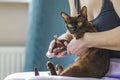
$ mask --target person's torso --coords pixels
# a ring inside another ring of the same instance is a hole
[[[98,14],[92,21],[95,26],[97,29],[97,30],[101,32],[102,31],[106,31],[114,28],[120,26],[120,19],[116,12],[115,11],[114,7],[113,6],[113,5],[110,0],[103,0],[101,1],[103,2],[99,1],[102,2],[97,5],[101,7],[97,7],[102,9],[98,9],[99,14],[98,12],[97,14]],[[117,51],[109,50],[110,57],[113,58],[120,58],[120,51]],[[88,7],[88,9],[88,15],[90,12]],[[97,8],[92,7],[94,8],[92,9],[97,9]],[[93,16],[94,18],[94,13]],[[92,8],[91,6],[90,8]],[[98,10],[94,10],[96,11]]]

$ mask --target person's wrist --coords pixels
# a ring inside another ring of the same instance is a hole
[[[89,48],[94,47],[90,44],[92,44],[91,39],[91,33],[87,32],[84,34],[84,42],[86,47]]]

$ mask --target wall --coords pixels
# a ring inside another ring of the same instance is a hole
[[[24,46],[26,41],[27,26],[28,22],[28,5],[30,4],[26,3],[19,3],[7,2],[9,3],[5,2],[0,2],[0,46]]]

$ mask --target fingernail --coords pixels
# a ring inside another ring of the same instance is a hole
[[[55,56],[54,52],[53,54],[52,52],[51,57],[54,58]]]
[[[55,57],[55,54],[54,53],[50,53],[52,54],[46,56],[50,59],[51,59]]]

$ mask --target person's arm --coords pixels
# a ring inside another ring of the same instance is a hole
[[[83,55],[87,50],[87,49],[91,47],[102,48],[107,49],[120,51],[120,26],[117,26],[117,27],[111,30],[100,32],[92,33],[88,33],[90,32],[85,33],[84,37],[78,40],[72,39],[72,41],[68,44],[67,51],[68,54],[74,54],[80,56],[78,55]],[[120,3],[120,0],[111,0],[114,6],[114,8],[116,11],[116,12],[120,18],[120,11],[119,7]],[[79,44],[81,45],[78,45]]]
[[[89,38],[88,42],[87,42],[89,47],[95,47],[108,49],[115,50],[119,50],[120,52],[120,26],[117,27],[111,30],[102,32],[94,33],[86,33],[86,39],[88,37]],[[118,16],[120,17],[120,11],[119,6],[120,8],[119,4],[120,6],[120,0],[111,0],[111,1],[113,4],[115,10]]]
[[[97,48],[101,48],[105,49],[114,50],[120,51],[120,26],[119,26],[115,28],[114,29],[102,32],[88,33],[90,32],[85,33],[83,37],[84,38],[78,39],[80,40],[72,39],[71,42],[68,44],[67,49],[67,53],[69,54],[73,54],[79,56],[83,55],[88,49],[89,48],[93,47]]]
[[[77,16],[77,12],[75,6],[74,0],[69,0],[69,2],[70,12],[71,16]]]
[[[118,27],[108,31],[93,33],[86,33],[84,37],[84,39],[86,43],[86,44],[88,47],[92,47],[103,48],[113,50],[119,50],[120,52],[120,26]]]

